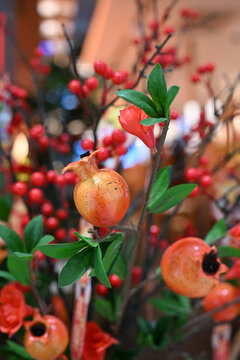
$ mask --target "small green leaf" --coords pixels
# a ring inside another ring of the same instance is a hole
[[[209,244],[213,244],[218,240],[224,236],[226,235],[227,231],[226,223],[224,218],[221,219],[215,223],[208,233],[205,238],[205,242]]]
[[[86,245],[89,245],[91,247],[96,247],[98,246],[98,242],[89,237],[85,237],[78,233],[79,232],[74,232],[75,237],[76,236],[80,239],[86,243]]]
[[[121,253],[118,257],[116,262],[113,267],[111,271],[111,273],[117,274],[122,281],[125,279],[128,273],[128,269],[125,261]]]
[[[166,191],[160,199],[160,200],[153,201],[149,206],[148,204],[148,211],[154,213],[161,213],[171,208],[179,203],[191,193],[197,185],[195,184],[181,184],[170,188],[166,190]]]
[[[31,261],[33,257],[33,254],[29,253],[18,252],[14,252],[14,253],[18,258],[22,258],[26,261]]]
[[[146,118],[140,121],[141,126],[142,125],[149,126],[157,124],[161,122],[165,122],[168,120],[165,118],[161,118],[163,117],[157,118],[153,118],[149,117],[151,118]]]
[[[160,110],[163,116],[164,114],[165,116],[165,111],[167,96],[167,90],[166,83],[163,70],[162,69],[160,65],[161,64],[156,64],[154,68],[152,70],[148,78],[147,87],[148,91],[154,102],[159,112]]]
[[[9,249],[14,252],[15,251],[24,251],[24,246],[23,242],[18,234],[13,230],[7,226],[3,225],[0,225],[0,235],[6,244]]]
[[[163,347],[167,345],[171,339],[170,338],[169,334],[170,330],[170,318],[165,316],[164,316],[160,318],[155,325],[152,335],[153,335],[154,344],[155,346],[153,347],[158,349]]]
[[[2,197],[0,199],[0,220],[5,221],[5,222],[9,220],[8,219],[11,209],[12,205],[12,196],[6,195],[8,196]]]
[[[110,271],[109,270],[112,265],[112,264],[116,262],[117,258],[120,254],[121,249],[123,242],[123,234],[120,234],[115,240],[111,242],[107,249],[103,258],[103,265],[106,271]]]
[[[153,306],[154,307],[160,311],[169,315],[175,316],[178,315],[183,315],[181,314],[187,315],[191,312],[190,311],[182,306],[181,305],[177,300],[173,299],[169,298],[153,298],[149,300],[150,302]]]
[[[75,282],[84,275],[85,272],[92,266],[94,254],[94,249],[90,248],[87,248],[69,258],[63,267],[59,277],[58,282],[59,287],[62,287],[70,285]]]
[[[179,87],[177,86],[171,86],[168,90],[167,94],[166,107],[165,106],[166,111],[168,110],[170,106],[177,94],[179,90]]]
[[[94,260],[94,267],[96,276],[101,283],[107,287],[111,288],[111,285],[107,276],[106,271],[103,265],[101,248],[98,246],[95,251]]]
[[[158,171],[158,172],[155,179],[150,196],[149,201],[149,207],[151,207],[152,203],[158,203],[163,195],[166,191],[168,187],[170,182],[169,175],[169,167],[165,167]]]
[[[86,247],[86,243],[81,241],[75,241],[77,242],[70,243],[56,244],[42,245],[38,246],[38,250],[42,252],[44,254],[50,257],[61,259],[67,258],[73,256],[85,247]]]
[[[0,270],[0,278],[3,278],[10,281],[16,281],[17,279],[10,273],[6,271],[2,270]]]
[[[46,234],[48,235],[44,235],[39,241],[37,245],[33,248],[31,252],[33,253],[37,250],[39,246],[45,245],[54,240],[54,237],[52,235]]]
[[[121,90],[116,92],[117,95],[127,101],[133,104],[144,111],[147,115],[154,118],[158,118],[159,116],[157,109],[153,101],[146,95],[145,94],[135,90]]]
[[[97,298],[94,303],[95,303],[96,308],[99,313],[106,319],[110,322],[114,322],[115,321],[115,317],[114,316],[112,303],[108,300],[107,299],[103,299]]]
[[[7,261],[7,266],[9,271],[21,284],[26,285],[30,285],[30,279],[29,270],[26,262],[23,258],[19,258],[17,255],[13,254],[9,254]]]
[[[24,243],[27,251],[29,252],[36,247],[43,234],[43,224],[42,215],[40,215],[35,217],[34,217],[27,225],[24,230]]]
[[[24,347],[10,340],[7,340],[7,345],[9,349],[10,350],[16,354],[20,356],[25,359],[34,360],[27,352]]]
[[[219,246],[218,248],[217,246],[217,251],[219,256],[224,257],[236,257],[240,258],[240,249],[234,247],[228,246]]]

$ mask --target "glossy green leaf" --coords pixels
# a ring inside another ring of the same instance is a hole
[[[240,249],[234,247],[228,246],[221,246],[217,247],[218,256],[223,257],[236,257],[240,258]]]
[[[117,274],[122,281],[125,279],[128,273],[128,270],[127,265],[121,253],[120,253],[111,271],[111,273]]]
[[[95,251],[94,258],[94,268],[96,276],[101,283],[107,287],[111,288],[111,284],[110,283],[105,269],[103,265],[102,254],[101,248],[98,246]]]
[[[7,226],[3,225],[0,225],[0,235],[6,244],[9,249],[14,252],[15,251],[24,251],[24,246],[23,242],[18,234],[13,230]]]
[[[146,95],[145,94],[135,90],[121,90],[116,92],[117,95],[127,101],[133,104],[144,111],[147,115],[154,118],[158,118],[159,116],[157,109],[153,101]]]
[[[215,223],[208,233],[205,238],[205,242],[211,245],[212,244],[213,244],[218,240],[224,236],[226,235],[227,231],[226,223],[224,218],[221,219]]]
[[[167,95],[166,106],[166,110],[168,110],[170,106],[177,94],[179,90],[179,87],[177,86],[171,86],[168,90]]]
[[[192,192],[197,185],[195,184],[181,184],[170,188],[166,190],[166,191],[160,199],[160,200],[153,201],[149,206],[148,204],[148,211],[154,213],[161,213],[169,209],[178,204]]]
[[[149,75],[148,79],[147,86],[148,91],[154,102],[158,110],[162,112],[162,116],[163,115],[165,114],[165,110],[167,98],[167,90],[165,78],[164,73],[160,65],[161,64],[156,64]]]
[[[168,120],[165,118],[161,118],[163,117],[158,118],[154,118],[150,117],[151,118],[146,118],[140,121],[140,123],[141,125],[150,126],[157,124],[161,122],[165,122]]]
[[[45,245],[49,243],[55,239],[52,235],[46,234],[48,235],[44,235],[39,241],[37,245],[33,248],[31,252],[33,253],[37,250],[39,246]]]
[[[26,261],[31,261],[33,257],[33,254],[29,253],[18,252],[14,252],[15,255],[19,258],[21,258],[25,260]]]
[[[10,340],[6,340],[8,341],[6,342],[9,350],[11,350],[11,351],[25,359],[32,360],[34,360],[27,352],[25,348],[22,346]]]
[[[91,247],[96,247],[98,246],[98,242],[89,237],[82,236],[82,235],[77,232],[74,232],[75,237],[76,236],[83,241],[88,245]]]
[[[17,279],[10,273],[6,271],[2,270],[0,270],[0,278],[1,278],[11,281],[16,281]]]
[[[114,322],[115,320],[112,303],[108,300],[107,299],[103,299],[97,298],[94,302],[96,308],[99,313],[106,319],[110,322]]]
[[[165,193],[168,188],[170,182],[169,173],[169,167],[165,167],[158,171],[152,189],[149,199],[149,205],[147,206],[151,207],[152,203],[158,203],[163,195]]]
[[[0,220],[5,221],[5,222],[8,221],[8,218],[11,211],[12,203],[12,196],[6,195],[8,196],[1,197],[0,200]]]
[[[40,215],[35,217],[27,224],[27,225],[24,230],[24,242],[27,252],[31,252],[37,245],[43,235],[43,224],[42,215]]]
[[[148,301],[153,305],[154,309],[155,308],[162,312],[167,314],[168,315],[176,316],[177,315],[183,315],[181,314],[187,315],[191,312],[190,311],[184,307],[176,300],[168,297],[169,298],[153,298]]]
[[[58,283],[59,287],[62,287],[70,285],[75,282],[82,277],[87,270],[93,265],[94,252],[94,248],[87,248],[69,258],[63,267],[61,272],[59,276]]]
[[[77,242],[69,243],[55,244],[43,245],[39,245],[38,248],[39,251],[48,256],[53,258],[62,259],[70,257],[74,255],[84,248],[85,246],[86,248],[86,243],[81,241],[75,241]]]
[[[7,266],[8,270],[21,284],[26,285],[30,285],[30,276],[28,267],[26,262],[23,258],[19,258],[17,255],[13,254],[9,254],[8,257],[7,262]]]

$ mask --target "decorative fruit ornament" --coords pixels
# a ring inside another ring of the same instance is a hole
[[[209,294],[204,298],[203,303],[205,311],[209,312],[234,300],[240,295],[239,289],[228,283],[220,283],[215,286]],[[239,313],[240,309],[240,302],[231,305],[211,315],[215,321],[230,321],[237,317]]]
[[[162,277],[170,289],[177,293],[189,297],[202,297],[207,295],[214,286],[218,284],[220,275],[228,270],[227,266],[221,263],[217,255],[216,247],[211,247],[201,239],[194,237],[187,237],[176,241],[176,242],[169,246],[163,255],[161,262]]]
[[[110,169],[98,169],[96,162],[97,150],[90,155],[87,153],[83,154],[81,160],[71,163],[65,167],[62,171],[62,174],[69,170],[73,170],[79,178],[79,180],[74,189],[74,201],[77,208],[82,217],[92,224],[98,227],[108,227],[117,224],[124,216],[129,206],[130,200],[128,185],[122,177],[116,172]]]
[[[24,324],[26,331],[24,337],[24,345],[27,351],[34,359],[39,360],[54,360],[64,352],[68,344],[69,338],[68,331],[65,325],[61,320],[54,316],[46,315],[42,317],[39,313],[35,313],[34,317],[32,321],[26,321]]]

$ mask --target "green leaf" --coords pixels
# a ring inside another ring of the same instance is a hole
[[[240,258],[240,249],[234,247],[228,246],[219,246],[218,248],[217,246],[217,251],[219,256],[224,257],[236,257]]]
[[[53,258],[62,259],[70,257],[74,255],[84,248],[85,246],[86,248],[86,242],[77,241],[72,243],[54,244],[44,245],[40,245],[37,247],[39,251],[48,256]]]
[[[159,202],[161,200],[160,199],[166,191],[169,185],[170,180],[169,177],[169,167],[165,167],[158,171],[156,178],[153,185],[149,200],[149,205],[147,206],[151,207],[151,205]]]
[[[19,258],[17,255],[13,254],[9,254],[7,261],[7,266],[9,271],[21,284],[26,285],[30,285],[30,279],[29,270],[27,264],[23,258]]]
[[[177,94],[179,90],[179,87],[177,86],[171,86],[168,90],[167,94],[166,107],[165,106],[166,111],[168,110],[170,106]]]
[[[122,281],[125,279],[128,273],[128,269],[123,257],[120,253],[111,271],[111,273],[117,274]]]
[[[33,254],[29,253],[18,252],[14,252],[14,253],[18,258],[22,258],[26,261],[31,261],[33,257]]]
[[[31,252],[33,253],[37,250],[39,246],[45,245],[54,240],[55,238],[51,235],[47,234],[49,235],[44,235],[39,241],[37,245],[33,248]]]
[[[164,316],[160,318],[155,325],[153,332],[153,336],[154,344],[155,344],[154,348],[161,348],[165,346],[169,343],[170,339],[169,333],[170,331],[170,321],[169,317]]]
[[[144,111],[147,115],[154,118],[158,118],[159,116],[157,109],[153,101],[146,95],[145,94],[135,90],[131,90],[127,89],[128,90],[121,90],[116,92],[117,95],[127,101],[133,104]]]
[[[148,206],[148,211],[149,211],[153,213],[161,213],[171,208],[179,203],[191,193],[197,185],[195,184],[181,184],[170,188],[166,190],[166,191],[159,201],[154,201],[149,205]]]
[[[25,359],[34,360],[27,352],[24,347],[10,340],[7,340],[7,345],[9,349],[10,350],[16,354],[20,356]]]
[[[221,219],[215,223],[208,233],[205,238],[205,242],[209,244],[213,244],[218,240],[224,236],[226,235],[227,231],[226,223],[224,218]]]
[[[155,118],[149,117],[151,118],[146,118],[140,121],[140,124],[147,126],[149,126],[157,124],[161,122],[164,122],[168,120],[165,118],[159,117],[161,118]]]
[[[8,196],[2,197],[0,199],[0,220],[5,221],[5,222],[9,220],[8,219],[11,209],[12,205],[12,196],[6,195]]]
[[[111,242],[107,249],[103,258],[103,264],[106,271],[108,271],[114,263],[114,265],[117,259],[120,254],[121,249],[123,242],[123,234],[120,234],[115,240]]]
[[[107,299],[103,299],[97,298],[94,303],[95,303],[96,308],[99,313],[106,319],[110,322],[114,322],[115,321],[115,317],[114,316],[112,303],[108,300]]]
[[[150,74],[148,79],[147,86],[148,91],[154,102],[159,112],[160,110],[163,116],[164,114],[165,116],[165,110],[167,98],[167,89],[165,80],[164,73],[160,65],[161,64],[156,64],[154,68],[152,70]]]
[[[24,230],[24,243],[27,251],[30,252],[36,247],[41,238],[43,234],[43,224],[42,215],[41,215],[34,217],[27,225]]]
[[[94,260],[94,268],[96,276],[101,283],[107,287],[111,288],[111,285],[107,276],[106,271],[103,265],[102,256],[102,252],[100,247],[98,246],[95,251]]]
[[[181,314],[187,315],[191,312],[190,311],[182,306],[181,305],[177,300],[169,298],[153,298],[149,300],[150,302],[153,306],[154,307],[160,311],[167,314],[168,315],[176,316],[177,315],[183,315]]]
[[[96,247],[98,246],[98,242],[89,237],[85,237],[78,233],[79,232],[74,232],[75,237],[76,236],[80,239],[86,243],[86,245],[89,245],[91,247]]]
[[[70,285],[75,282],[84,275],[84,274],[92,265],[94,254],[94,249],[90,248],[87,248],[69,258],[63,267],[59,277],[58,282],[59,287],[62,287]]]
[[[7,226],[3,225],[0,225],[0,235],[6,244],[9,249],[14,252],[15,251],[24,251],[24,246],[23,242],[18,234],[13,230]]]
[[[3,278],[10,281],[16,281],[17,279],[10,273],[6,271],[2,270],[0,270],[0,278]]]

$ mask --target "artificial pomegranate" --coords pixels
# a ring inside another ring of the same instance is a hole
[[[62,174],[69,170],[73,170],[79,178],[79,180],[74,189],[74,201],[77,208],[82,217],[86,219],[90,223],[98,227],[108,227],[117,224],[124,216],[128,208],[130,200],[128,185],[122,177],[116,172],[110,169],[97,169],[96,160],[97,150],[90,155],[89,153],[82,154],[84,155],[79,161],[73,162],[66,166],[62,171]]]
[[[203,303],[205,311],[209,312],[234,300],[240,295],[239,289],[228,283],[220,283],[215,286],[209,294],[204,298]],[[237,317],[239,313],[240,309],[240,302],[231,305],[211,315],[215,321],[230,321]]]
[[[26,331],[24,337],[24,345],[27,351],[34,359],[39,360],[54,360],[64,352],[68,344],[69,338],[68,331],[65,325],[61,320],[54,316],[49,315],[41,316],[39,314],[35,314],[33,321],[26,321],[24,324]]]
[[[163,255],[161,262],[162,277],[170,289],[179,294],[189,297],[201,297],[206,296],[219,281],[220,274],[228,270],[227,266],[221,263],[217,255],[216,247],[211,247],[201,239],[193,237],[187,237],[176,241],[176,242],[169,246]]]

